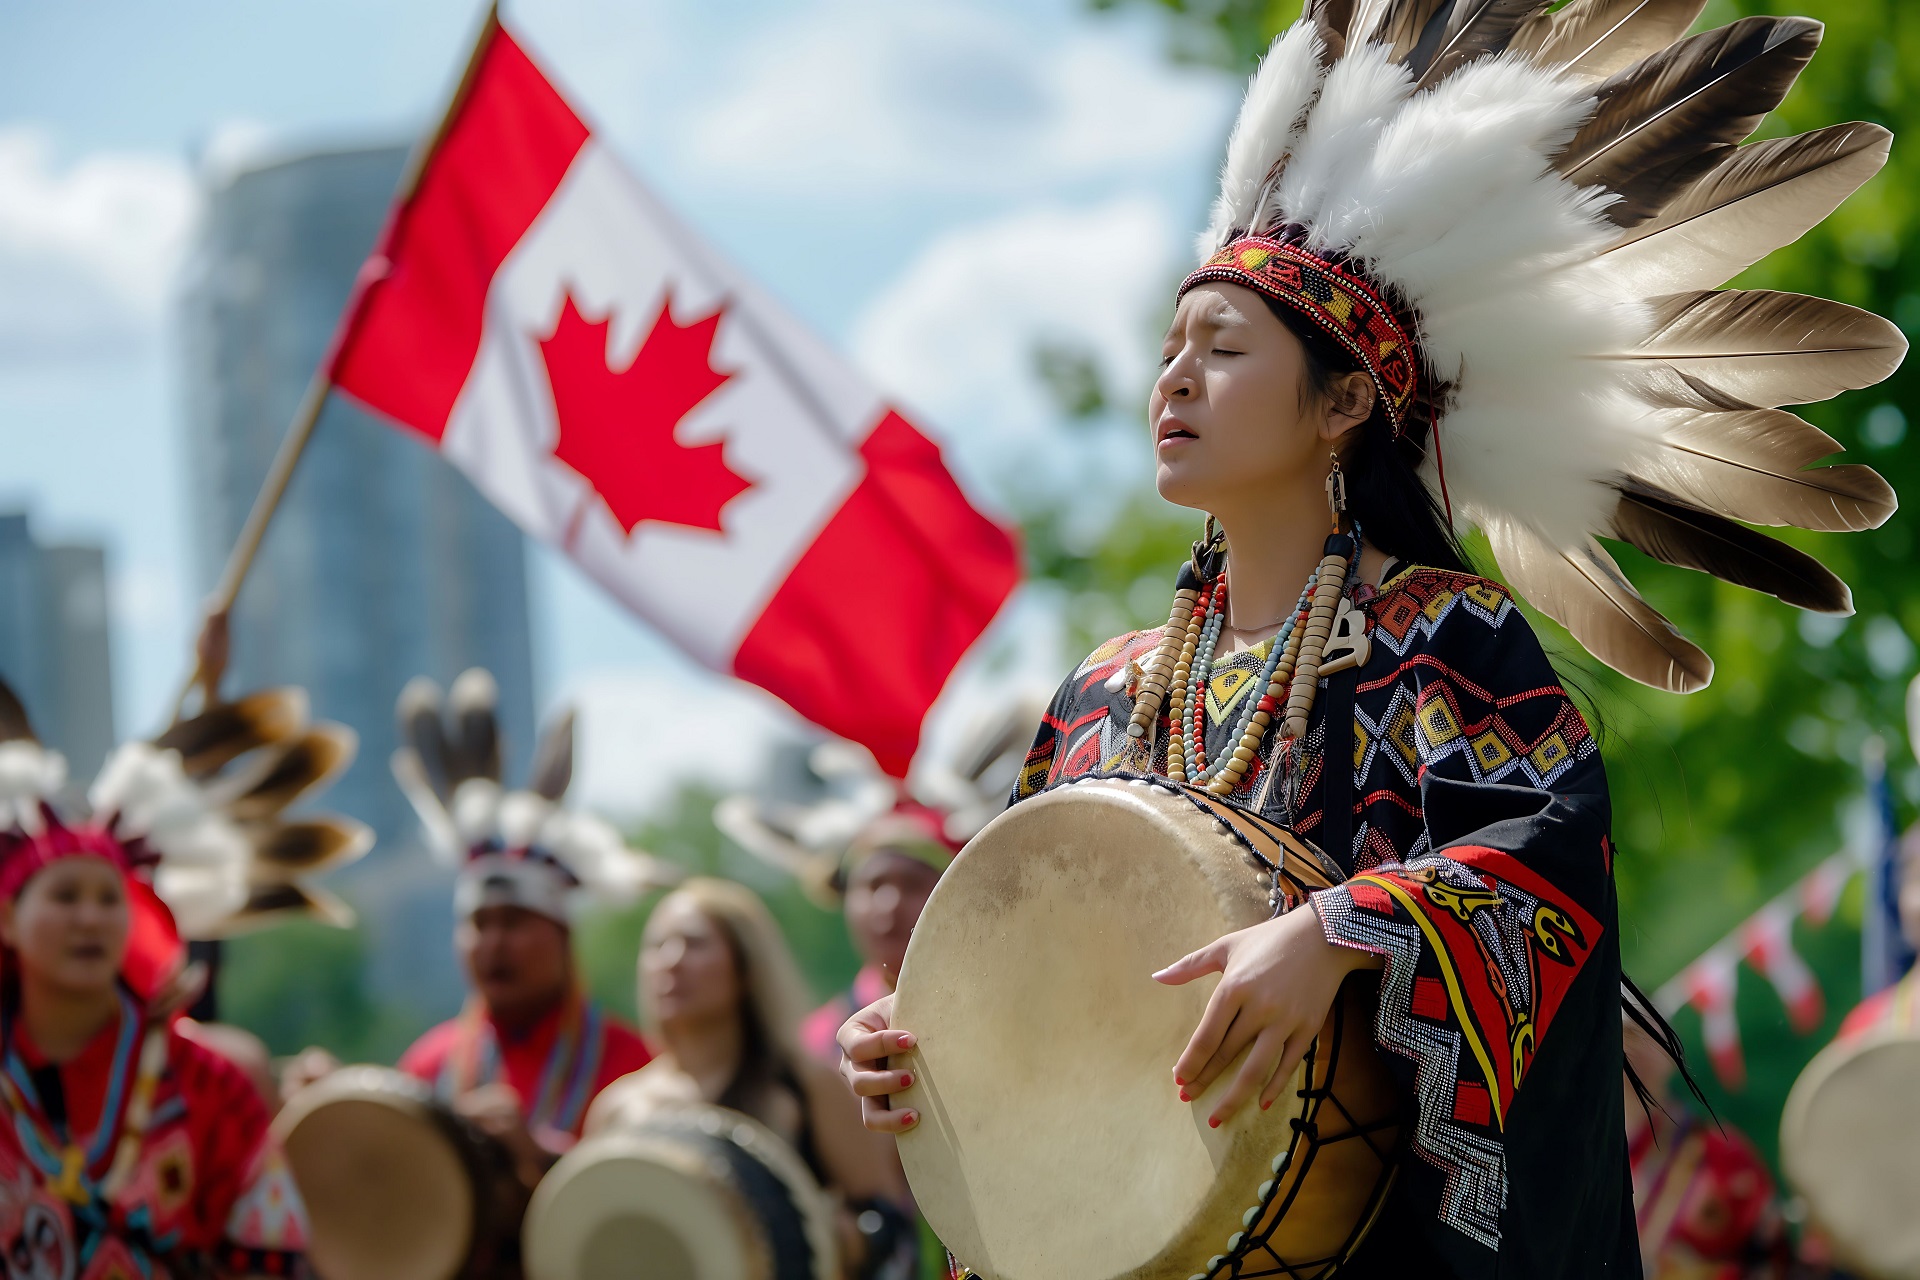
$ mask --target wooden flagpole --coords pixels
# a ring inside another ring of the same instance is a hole
[[[327,350],[307,386],[233,546],[217,584],[203,607],[203,624],[195,643],[194,666],[175,699],[170,720],[177,724],[195,687],[201,688],[204,706],[213,704],[229,658],[231,612],[332,390],[332,371],[374,285],[386,277],[386,253],[400,217],[414,195],[426,167],[471,90],[482,57],[500,28],[498,0],[489,0],[462,73],[433,124],[416,143],[396,191],[385,226],[366,264],[361,269]]]

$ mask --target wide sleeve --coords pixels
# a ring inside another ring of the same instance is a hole
[[[260,1275],[292,1276],[304,1274],[308,1231],[305,1210],[285,1157],[270,1131],[271,1116],[266,1102],[242,1070],[214,1051],[181,1038],[175,1064],[196,1144],[194,1208],[210,1238],[218,1239],[213,1251],[217,1275],[241,1277]]]
[[[1517,1168],[1509,1168],[1516,1140],[1536,1151],[1562,1103],[1603,1088],[1589,1108],[1596,1139],[1604,1138],[1607,1101],[1618,1108],[1618,963],[1607,785],[1597,744],[1519,612],[1503,598],[1495,609],[1456,610],[1402,659],[1394,695],[1409,705],[1424,830],[1405,852],[1313,897],[1327,939],[1383,958],[1376,1041],[1411,1086],[1416,1112],[1412,1148],[1436,1186],[1439,1221],[1487,1249],[1500,1249]],[[1541,1093],[1555,1106],[1526,1108],[1521,1099],[1550,1040],[1568,1042]],[[1609,1040],[1614,1063],[1567,1061]],[[1560,1140],[1577,1142],[1581,1125],[1563,1128]]]

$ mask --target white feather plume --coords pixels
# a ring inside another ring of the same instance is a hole
[[[247,868],[253,852],[253,844],[212,796],[186,775],[179,752],[142,741],[123,744],[109,757],[88,793],[94,816],[121,841],[142,840],[160,859],[153,886],[174,914],[184,936],[196,936],[245,905]]]
[[[1303,119],[1319,90],[1324,44],[1313,24],[1301,22],[1277,36],[1249,85],[1228,144],[1210,224],[1197,243],[1202,261],[1226,243],[1233,230],[1255,227],[1271,179],[1285,162],[1299,134]]]
[[[44,824],[41,806],[59,792],[66,782],[66,763],[62,755],[29,738],[0,740],[0,832],[19,830],[31,835],[39,833]]]

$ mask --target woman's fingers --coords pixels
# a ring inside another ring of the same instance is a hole
[[[861,1100],[862,1120],[864,1127],[872,1131],[891,1134],[900,1134],[912,1129],[919,1122],[919,1113],[913,1109],[890,1109],[885,1104],[885,1100],[868,1097]]]
[[[1276,1068],[1262,1093],[1262,1107],[1268,1107],[1284,1093],[1295,1072],[1315,1040],[1315,1032],[1304,1031],[1289,1038]]]
[[[1192,952],[1152,975],[1156,981],[1173,986],[1182,985],[1204,975],[1223,971],[1231,954],[1229,938],[1222,938],[1197,951]]]
[[[861,1097],[882,1097],[911,1088],[915,1079],[911,1071],[899,1069],[865,1069],[859,1064],[853,1064],[841,1073],[855,1095]]]
[[[912,1049],[916,1042],[915,1037],[909,1032],[894,1029],[860,1030],[850,1023],[841,1028],[837,1038],[846,1059],[859,1064],[875,1063],[894,1054]]]
[[[1213,1108],[1209,1118],[1210,1125],[1217,1127],[1233,1116],[1251,1098],[1258,1094],[1269,1081],[1283,1057],[1287,1044],[1285,1032],[1279,1026],[1270,1026],[1261,1032],[1254,1040],[1233,1080]]]
[[[1239,1002],[1237,990],[1224,982],[1210,996],[1207,1007],[1186,1048],[1174,1067],[1175,1081],[1185,1096],[1195,1096],[1211,1082],[1211,1076],[1204,1074],[1232,1028],[1239,1012]]]
[[[1186,1092],[1191,1096],[1196,1096],[1213,1085],[1249,1045],[1267,1028],[1242,1004],[1237,1017],[1220,1041],[1211,1055],[1186,1087]]]

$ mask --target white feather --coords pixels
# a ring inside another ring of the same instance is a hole
[[[500,785],[488,778],[474,777],[462,782],[451,797],[449,808],[459,848],[462,853],[498,834],[499,814],[502,796]]]
[[[66,780],[66,764],[63,756],[30,739],[10,739],[0,743],[0,831],[17,830],[36,835],[43,827],[42,805],[60,791]]]
[[[1290,162],[1261,216],[1262,226],[1296,224],[1317,227],[1350,184],[1355,171],[1366,164],[1384,129],[1412,90],[1412,76],[1406,68],[1390,61],[1390,49],[1372,44],[1340,60],[1326,76],[1319,98],[1310,113]]]
[[[1302,121],[1322,83],[1324,44],[1314,24],[1303,19],[1277,36],[1250,82],[1229,141],[1210,224],[1195,245],[1202,262],[1223,245],[1234,230],[1257,230],[1263,197],[1276,170],[1280,169],[1300,134]]]

